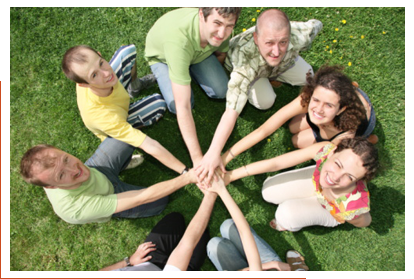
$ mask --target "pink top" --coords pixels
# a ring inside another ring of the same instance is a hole
[[[356,182],[357,187],[351,192],[332,201],[327,200],[324,196],[321,188],[319,184],[320,176],[320,172],[324,163],[326,160],[328,155],[336,146],[330,143],[329,143],[320,150],[316,155],[314,159],[316,162],[316,167],[312,177],[312,181],[314,185],[318,201],[338,222],[343,223],[348,220],[352,220],[356,218],[360,215],[370,211],[370,195],[367,187],[364,181],[360,180]]]

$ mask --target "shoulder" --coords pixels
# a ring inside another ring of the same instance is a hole
[[[319,142],[321,143],[314,144],[314,150],[316,150],[316,154],[314,158],[314,161],[317,161],[324,158],[325,157],[331,152],[335,149],[336,146],[334,144],[326,142]]]

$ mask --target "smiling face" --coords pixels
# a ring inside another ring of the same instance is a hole
[[[335,117],[343,112],[347,107],[340,108],[340,97],[335,91],[325,88],[321,86],[317,86],[314,91],[311,97],[308,107],[308,111],[311,122],[316,125],[327,124],[333,121]]]
[[[52,186],[45,186],[45,188],[74,189],[78,188],[82,183],[89,179],[90,175],[90,170],[77,158],[61,150],[52,148],[44,151],[45,153],[41,155],[54,159],[54,163],[48,168],[45,168],[39,165],[34,166],[33,172],[35,177],[39,180],[46,184]]]
[[[119,81],[113,70],[108,62],[92,50],[86,49],[80,50],[85,57],[87,62],[82,64],[74,63],[71,66],[72,70],[80,77],[84,79],[88,83],[78,84],[81,86],[90,88],[94,91],[105,94],[106,93],[111,93],[113,86]]]
[[[322,167],[320,177],[320,184],[324,189],[329,188],[333,189],[344,188],[354,185],[357,181],[362,179],[366,175],[366,170],[363,166],[363,162],[360,157],[353,152],[352,149],[346,149],[336,153],[331,152],[327,160]]]
[[[273,67],[278,66],[283,59],[286,54],[287,50],[289,44],[290,34],[289,28],[276,29],[271,26],[267,26],[263,24],[260,28],[260,32],[258,33],[254,32],[254,41],[257,46],[262,57],[266,60],[267,64]]]
[[[199,12],[199,16],[200,42],[200,46],[204,48],[208,44],[213,46],[218,47],[229,37],[235,25],[236,20],[236,16],[231,14],[226,18],[222,16],[214,9],[212,9],[210,14],[206,19],[203,14],[200,8]]]

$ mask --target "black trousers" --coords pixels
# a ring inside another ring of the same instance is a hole
[[[174,212],[167,215],[161,220],[157,224],[146,238],[145,242],[151,241],[151,242],[156,244],[156,250],[149,253],[148,255],[152,256],[150,262],[156,265],[160,268],[163,269],[167,262],[170,255],[180,241],[186,229],[184,218],[179,212]],[[203,234],[199,242],[194,250],[187,271],[196,271],[200,269],[207,255],[206,248],[210,236],[207,228]]]

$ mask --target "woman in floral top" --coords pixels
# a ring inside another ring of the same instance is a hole
[[[365,227],[371,223],[369,193],[365,183],[373,177],[378,167],[378,154],[376,148],[365,139],[358,137],[351,139],[344,139],[336,146],[331,143],[323,142],[269,159],[250,164],[226,173],[225,178],[226,183],[248,176],[285,169],[307,161],[313,158],[316,161],[316,165],[279,174],[268,178],[264,183],[262,191],[263,198],[267,201],[279,205],[275,214],[276,218],[269,223],[274,229],[281,230],[298,231],[304,227],[316,225],[333,227],[345,222],[349,222],[357,227]]]

